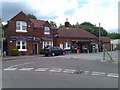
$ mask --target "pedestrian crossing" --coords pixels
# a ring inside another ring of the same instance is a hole
[[[89,74],[87,75],[98,76],[105,76],[113,78],[118,78],[119,76],[120,75],[116,73],[112,73],[98,72],[94,71],[82,70],[68,69],[69,68],[64,69],[60,68],[52,68],[40,67],[36,68],[28,67],[18,68],[11,67],[3,69],[3,71],[29,71],[42,72],[47,72],[58,73],[62,73],[75,74],[85,75]]]

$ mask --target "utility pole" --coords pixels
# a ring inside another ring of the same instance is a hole
[[[101,52],[101,38],[100,40],[101,36],[100,27],[100,22],[99,24],[99,52]]]

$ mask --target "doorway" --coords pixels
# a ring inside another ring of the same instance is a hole
[[[37,55],[38,53],[38,43],[34,43],[33,48],[33,54]]]

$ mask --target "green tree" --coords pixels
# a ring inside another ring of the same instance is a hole
[[[50,24],[55,27],[57,27],[56,23],[54,21],[50,21]]]
[[[112,39],[120,39],[120,33],[108,33],[108,36]]]
[[[80,25],[77,21],[75,25],[73,25],[77,28],[80,28]]]
[[[2,21],[0,17],[0,38],[2,38],[2,28],[3,24],[2,26]]]
[[[80,24],[80,27],[84,29],[98,37],[99,35],[99,28],[100,30],[100,36],[107,36],[108,34],[106,30],[102,27],[100,27],[100,28],[95,25],[94,25],[89,22],[84,22]]]
[[[66,27],[60,23],[59,27],[57,28],[59,28]]]
[[[100,36],[107,36],[108,34],[108,32],[102,27],[100,27],[100,28],[95,25],[94,25],[89,22],[84,22],[80,24],[77,22],[75,23],[77,24],[70,25],[70,27],[77,28],[82,28],[87,31],[93,34],[98,37],[99,35],[99,28],[100,30]],[[64,25],[60,24],[59,28],[64,27]]]
[[[36,19],[37,21],[37,17],[35,15],[31,14],[26,14],[26,16],[30,19]]]

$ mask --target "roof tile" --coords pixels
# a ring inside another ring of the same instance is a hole
[[[58,30],[58,37],[65,37],[78,38],[98,38],[96,36],[81,28],[73,28],[69,27],[71,28],[65,27],[64,27]]]

